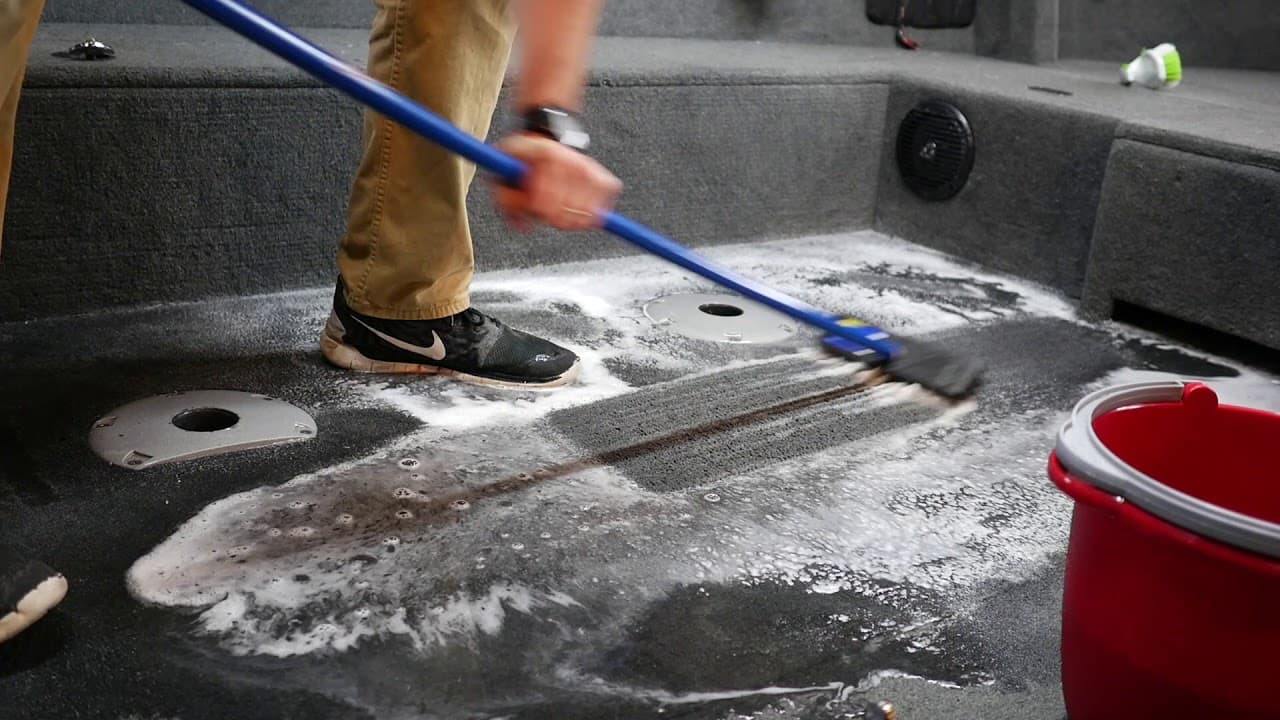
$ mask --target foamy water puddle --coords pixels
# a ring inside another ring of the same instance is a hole
[[[356,378],[346,390],[348,400],[397,410],[422,421],[422,430],[371,457],[227,498],[205,508],[129,570],[129,589],[143,602],[201,610],[197,626],[233,653],[281,656],[349,650],[372,638],[399,638],[426,655],[446,646],[471,646],[502,633],[513,613],[550,622],[583,647],[614,642],[630,619],[674,588],[709,584],[792,585],[817,595],[857,592],[892,606],[901,599],[887,588],[904,583],[965,602],[983,581],[1029,577],[1065,546],[1070,504],[1043,477],[1045,461],[1064,413],[1032,408],[1008,417],[983,418],[963,407],[871,442],[823,451],[685,492],[658,494],[642,490],[610,468],[578,462],[577,452],[540,420],[549,413],[632,391],[609,367],[621,361],[688,373],[718,371],[643,319],[642,303],[658,295],[707,287],[658,262],[633,259],[568,266],[553,277],[528,277],[528,271],[481,276],[475,291],[514,299],[487,304],[489,311],[566,304],[580,309],[585,327],[570,343],[585,360],[581,384],[551,393],[505,393],[451,384]],[[767,244],[710,251],[751,275],[807,288],[805,299],[922,332],[1018,314],[1070,318],[1067,303],[1032,286],[958,267],[941,256],[861,233],[857,255],[868,263],[927,278],[950,277],[954,303],[811,281],[848,268],[842,246],[821,238],[780,249]],[[1263,405],[1280,397],[1280,388],[1268,379],[1247,375],[1218,383]],[[912,393],[890,384],[858,399],[867,409],[913,401]],[[901,606],[920,625],[939,619],[908,603]],[[1098,384],[1132,380],[1133,372],[1102,379]],[[815,354],[814,373],[832,372]],[[904,629],[871,627],[865,636]]]

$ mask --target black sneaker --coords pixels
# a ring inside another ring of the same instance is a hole
[[[332,312],[322,337],[322,349],[325,357],[336,366],[361,372],[425,374],[442,374],[481,384],[524,388],[561,386],[572,382],[578,374],[579,360],[574,353],[550,342],[508,327],[497,320],[473,309],[437,320],[388,320],[366,316],[351,309],[346,302],[343,282],[339,279],[335,293]]]
[[[37,621],[62,600],[67,591],[67,583],[64,577],[41,562],[27,559],[19,555],[11,548],[0,545],[0,643],[7,641]]]

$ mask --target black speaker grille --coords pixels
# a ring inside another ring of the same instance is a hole
[[[975,148],[972,130],[966,118],[957,107],[941,101],[929,100],[920,103],[909,112],[901,124],[897,142],[897,158],[900,172],[906,185],[917,195],[927,200],[940,201],[954,197],[966,184],[973,164]]]

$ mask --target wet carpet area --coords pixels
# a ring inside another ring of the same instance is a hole
[[[1280,408],[1280,385],[1273,376],[1121,326],[1083,323],[1057,294],[875,233],[864,232],[715,248],[706,254],[827,310],[840,311],[983,358],[990,369],[975,400],[953,405],[897,383],[866,384],[862,367],[822,352],[816,333],[792,323],[789,339],[766,345],[693,340],[649,319],[643,306],[659,296],[719,290],[654,258],[627,258],[479,275],[473,303],[509,323],[566,342],[584,358],[575,386],[545,393],[487,389],[434,378],[355,376],[325,365],[316,346],[331,289],[0,326],[0,534],[65,573],[72,589],[58,611],[0,650],[0,690],[7,718],[854,718],[865,699],[892,701],[903,718],[1063,718],[1057,655],[1059,597],[1071,506],[1044,474],[1057,430],[1079,397],[1107,384],[1170,376],[1207,379],[1226,400]],[[315,416],[320,432],[307,442],[134,471],[105,464],[87,445],[88,428],[112,408],[151,395],[197,388],[260,392],[292,402]]]

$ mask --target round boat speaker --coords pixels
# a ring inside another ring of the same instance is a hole
[[[926,100],[915,106],[902,121],[897,140],[897,159],[900,172],[906,185],[917,195],[925,200],[940,201],[954,197],[965,186],[973,164],[975,149],[973,133],[967,119],[956,106],[937,100]]]

